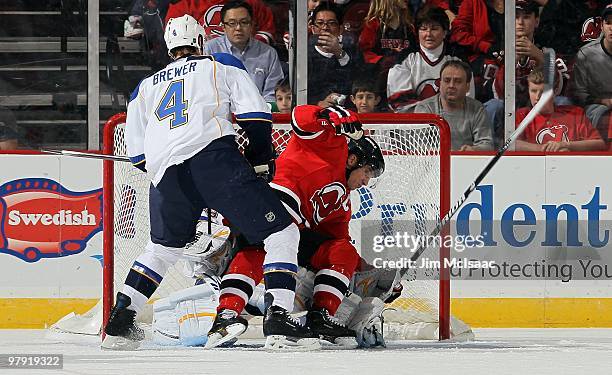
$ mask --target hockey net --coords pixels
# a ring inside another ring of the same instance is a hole
[[[392,235],[403,232],[422,235],[430,234],[438,219],[448,211],[450,190],[450,132],[446,123],[440,117],[423,114],[381,115],[362,116],[365,131],[376,140],[385,155],[386,170],[374,188],[361,188],[351,193],[353,216],[350,227],[351,237],[364,259],[381,258],[397,259],[397,254],[372,253],[372,234]],[[148,192],[150,183],[145,174],[125,162],[104,161],[104,266],[103,315],[106,322],[116,294],[120,290],[134,259],[143,251],[149,237]],[[446,339],[471,332],[468,327],[450,316],[450,285],[448,269],[433,267],[407,273],[404,278],[402,296],[389,305],[385,315],[385,338],[390,339]],[[106,123],[104,141],[106,154],[127,155],[124,137],[125,114],[117,114]],[[165,297],[170,293],[193,285],[193,281],[183,275],[184,264],[180,260],[164,278],[152,299]],[[273,144],[279,153],[283,151],[291,135],[288,115],[274,116]],[[448,255],[448,248],[434,247],[426,250],[427,258],[443,261]],[[242,148],[248,141],[240,134],[236,139]],[[360,233],[367,227],[368,235]]]

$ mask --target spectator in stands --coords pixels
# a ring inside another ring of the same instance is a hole
[[[419,47],[418,51],[410,53],[400,64],[396,65],[389,70],[387,88],[387,95],[389,107],[396,112],[412,112],[417,103],[436,94],[439,89],[440,70],[444,62],[457,58],[450,55],[445,40],[449,30],[449,20],[442,8],[433,8],[425,7],[418,15],[416,24],[418,29]],[[472,96],[474,91],[472,86]]]
[[[18,148],[20,136],[20,129],[18,128],[16,120],[12,112],[7,108],[0,107],[0,150],[13,150]]]
[[[604,9],[602,13],[603,22],[602,27],[603,34],[600,40],[589,43],[580,49],[577,54],[573,75],[573,90],[574,98],[578,104],[584,106],[588,118],[597,128],[604,139],[608,142],[612,141],[608,133],[612,130],[612,122],[610,114],[612,107],[612,1]]]
[[[584,44],[589,43],[593,41],[598,40],[602,31],[602,17],[599,17],[606,6],[606,1],[596,0],[586,0],[584,1],[587,6],[589,11],[590,17],[585,20],[582,25],[581,42]]]
[[[585,21],[592,15],[589,7],[586,1],[565,0],[547,1],[539,0],[539,5],[543,6],[540,16],[540,20],[535,35],[535,39],[537,44],[549,47],[554,49],[559,57],[567,59],[575,55],[583,43],[581,39],[582,33],[582,27]],[[597,37],[599,36],[599,32],[597,32]]]
[[[351,96],[350,98],[356,108],[358,113],[368,113],[379,112],[377,108],[381,100],[381,96],[379,92],[376,88],[376,82],[369,80],[356,80],[353,84]]]
[[[544,54],[549,48],[539,46],[535,44],[534,38],[539,22],[539,4],[531,0],[517,0],[515,24],[516,30],[516,65],[515,69],[516,91],[515,95],[517,108],[529,106],[529,99],[527,77],[531,71],[541,67],[544,61]],[[494,98],[485,103],[485,109],[494,127],[494,137],[498,145],[503,139],[504,99],[504,65],[501,63],[494,82]],[[571,105],[569,98],[565,95],[565,88],[568,78],[566,69],[563,59],[556,59],[557,71],[555,79],[555,92],[557,96],[554,101],[558,105]]]
[[[493,97],[492,84],[499,66],[503,60],[504,38],[504,0],[463,0],[458,13],[452,24],[450,41],[464,47],[474,75],[474,83],[476,90],[476,98],[484,103]]]
[[[312,34],[309,38],[308,49],[308,103],[326,107],[335,104],[342,105],[340,98],[350,95],[352,80],[362,62],[359,51],[352,45],[344,45],[342,39],[342,14],[338,6],[333,3],[323,1],[313,11],[310,23]]]
[[[433,113],[444,117],[450,126],[451,134],[451,149],[463,151],[486,150],[492,150],[493,146],[491,126],[481,103],[467,96],[472,77],[472,73],[469,65],[461,60],[451,60],[444,63],[441,70],[440,83],[440,92],[436,95],[419,103],[416,107],[415,112],[420,113]]]
[[[278,83],[275,89],[275,94],[277,111],[274,112],[283,113],[291,113],[292,109],[292,93],[290,85],[288,80],[284,78],[284,80]]]
[[[372,0],[370,6],[363,29],[359,37],[359,47],[363,54],[365,62],[376,66],[375,71],[384,77],[390,68],[394,65],[401,62],[410,52],[416,50],[417,46],[412,17],[405,0]]]
[[[265,100],[270,103],[275,101],[275,87],[284,77],[278,55],[274,48],[252,37],[253,27],[253,10],[247,2],[242,0],[229,0],[222,8],[221,13],[224,35],[209,41],[205,44],[205,53],[209,54],[222,52],[231,54],[237,58],[243,63]]]
[[[456,17],[458,13],[459,8],[463,0],[427,0],[428,5],[441,8],[445,10],[445,12],[448,17],[451,24]]]
[[[130,7],[128,20],[124,22],[124,37],[133,39],[140,40],[140,45],[148,64],[154,72],[164,67],[171,61],[169,57],[164,38],[164,32],[163,21],[166,15],[171,0],[135,0]]]
[[[585,115],[584,111],[581,107],[569,105],[565,106],[556,106],[552,98],[545,105],[541,111],[529,125],[517,140],[516,149],[524,151],[541,151],[545,152],[566,151],[597,151],[606,149],[605,143]],[[531,106],[535,106],[539,101],[544,90],[544,77],[541,70],[537,69],[531,72],[528,77],[528,88]],[[525,118],[531,107],[518,109],[516,117],[516,126]]]
[[[227,0],[176,0],[171,2],[166,17],[166,23],[171,18],[179,17],[185,14],[189,14],[201,23],[205,29],[207,39],[209,40],[217,37],[223,34],[221,11],[222,6]],[[265,43],[271,44],[275,31],[273,16],[271,9],[261,0],[245,0],[252,6],[253,22],[252,30],[255,30],[254,37],[259,40]]]

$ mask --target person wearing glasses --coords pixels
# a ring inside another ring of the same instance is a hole
[[[275,102],[275,88],[278,82],[283,80],[284,76],[277,52],[273,47],[253,37],[253,10],[250,4],[242,0],[233,0],[228,2],[222,7],[221,16],[224,35],[206,42],[205,49],[205,54],[220,53],[228,53],[239,59],[245,66],[249,74],[267,103]]]
[[[333,105],[342,105],[347,96],[350,95],[353,77],[362,63],[362,57],[355,45],[344,45],[342,38],[342,13],[336,4],[323,1],[313,10],[310,20],[310,26],[312,34],[309,38],[308,49],[308,103],[326,107]]]
[[[207,40],[213,39],[223,34],[222,22],[223,18],[220,14],[221,7],[228,1],[224,0],[172,0],[169,5],[165,20],[167,24],[169,19],[188,14],[195,18],[205,28],[205,36]],[[265,4],[263,0],[245,0],[252,8],[252,12],[254,34],[254,38],[268,44],[273,44],[273,40],[276,33],[273,14],[271,9]]]

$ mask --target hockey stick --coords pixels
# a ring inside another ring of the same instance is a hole
[[[544,63],[542,68],[545,80],[545,90],[537,103],[529,112],[523,120],[502,146],[498,150],[496,154],[487,164],[470,185],[459,199],[450,209],[447,214],[443,217],[432,231],[429,238],[438,236],[442,230],[467,200],[469,196],[483,180],[512,143],[522,134],[525,129],[541,111],[543,106],[553,97],[553,93],[555,70],[555,63],[556,57],[554,51],[546,51],[544,58]],[[427,248],[426,244],[421,243],[410,259],[412,264],[424,253]],[[383,301],[390,296],[393,290],[393,284],[390,289],[380,297]],[[410,268],[402,268],[399,272],[400,280]]]
[[[111,155],[93,153],[65,150],[45,149],[40,149],[41,152],[50,154],[68,156],[88,158],[107,160],[125,162],[130,162],[129,158],[125,156]]]

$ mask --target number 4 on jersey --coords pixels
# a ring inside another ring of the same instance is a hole
[[[167,89],[156,110],[155,113],[159,121],[161,121],[171,116],[170,129],[185,125],[188,121],[188,115],[187,113],[188,103],[184,98],[184,81],[180,80],[171,82]]]

